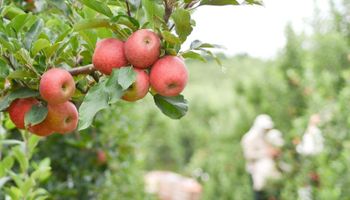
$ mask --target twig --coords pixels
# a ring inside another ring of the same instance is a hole
[[[84,66],[74,68],[70,70],[69,69],[69,73],[73,76],[79,75],[82,74],[90,74],[96,70],[92,64]]]
[[[131,16],[130,8],[128,0],[125,0],[126,5],[127,9],[127,13],[130,18]]]
[[[164,19],[165,23],[168,23],[170,17],[172,13],[172,7],[173,6],[169,5],[168,0],[164,0],[164,4],[165,10]]]

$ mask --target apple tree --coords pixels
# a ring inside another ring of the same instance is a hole
[[[49,195],[44,189],[39,187],[39,183],[46,180],[50,175],[50,159],[46,158],[39,161],[31,160],[41,136],[48,136],[54,133],[66,134],[85,130],[94,125],[94,118],[101,111],[110,107],[118,102],[125,104],[136,101],[147,95],[152,95],[156,106],[169,118],[179,119],[185,115],[188,110],[187,102],[181,93],[186,86],[188,75],[184,60],[193,59],[205,62],[207,58],[214,58],[220,65],[220,61],[211,50],[219,46],[196,40],[192,42],[189,49],[184,49],[183,45],[196,24],[191,16],[194,11],[204,6],[217,6],[251,4],[261,4],[261,1],[251,0],[240,1],[232,0],[116,0],[112,1],[86,0],[0,0],[0,126],[0,187],[6,194],[14,199],[44,199]]]

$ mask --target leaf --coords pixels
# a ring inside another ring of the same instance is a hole
[[[9,79],[20,79],[22,80],[28,78],[36,78],[36,74],[31,71],[25,70],[15,70],[17,71],[13,71],[6,77]]]
[[[43,49],[44,49],[51,46],[50,42],[48,40],[44,39],[39,39],[33,43],[31,51],[33,56],[34,56],[40,51]]]
[[[215,55],[211,51],[203,49],[198,49],[200,50],[207,54],[216,61],[218,65],[222,66],[222,63],[220,59]]]
[[[13,18],[9,24],[9,26],[10,26],[17,32],[19,32],[26,24],[30,19],[31,18],[33,17],[36,18],[30,14],[20,14],[22,15],[18,15],[14,18]]]
[[[218,6],[233,5],[240,5],[238,1],[234,0],[201,0],[200,5],[211,5]]]
[[[195,40],[191,43],[190,48],[190,49],[199,50],[197,49],[204,48],[223,48],[222,46],[214,44],[204,43],[199,40]]]
[[[4,97],[0,103],[0,111],[4,111],[5,109],[9,107],[9,106],[12,102],[13,101],[19,98],[23,98],[34,97],[39,95],[39,92],[34,90],[32,90],[28,88],[20,88],[10,93]]]
[[[162,34],[163,37],[165,41],[166,41],[171,44],[177,44],[181,43],[181,40],[176,36],[168,31],[163,31]]]
[[[4,47],[11,52],[15,51],[14,50],[14,47],[8,39],[7,36],[0,32],[0,44]]]
[[[188,111],[188,107],[187,100],[186,101],[182,95],[181,95],[174,97],[165,97],[158,94],[156,94],[155,96],[154,94],[154,99],[155,103],[157,106],[164,114],[173,119],[179,119],[183,117],[186,113]]]
[[[29,166],[28,160],[25,157],[25,156],[24,152],[20,150],[19,146],[18,146],[14,148],[12,148],[12,152],[14,156],[18,162],[20,166],[22,172],[26,172]]]
[[[44,21],[41,19],[39,19],[33,24],[27,33],[24,40],[24,44],[26,48],[27,49],[29,50],[33,42],[33,41],[37,39],[40,33],[41,33],[44,26]]]
[[[28,64],[31,65],[33,64],[33,60],[30,55],[28,51],[26,49],[22,48],[14,54],[15,57],[19,62],[20,63],[24,65]]]
[[[47,115],[48,111],[47,107],[44,106],[40,104],[36,105],[33,105],[29,112],[26,113],[25,116],[24,122],[26,127],[30,125],[33,126],[38,124],[44,121]]]
[[[190,35],[193,29],[191,23],[191,15],[189,11],[181,8],[182,9],[177,9],[173,12],[171,16],[173,20],[174,20],[176,33],[177,33],[182,41],[185,41],[187,37],[188,36]]]
[[[82,3],[88,7],[108,17],[112,17],[113,15],[112,11],[110,9],[106,4],[105,2],[102,2],[94,0],[81,0]]]
[[[119,83],[119,74],[120,70],[116,69],[115,68],[107,81],[106,80],[105,91],[108,95],[108,104],[112,104],[117,102],[121,97],[123,94],[123,89],[121,85]]]
[[[155,18],[157,17],[161,19],[163,19],[164,13],[164,7],[159,5],[157,4],[159,3],[155,3],[154,0],[142,0],[142,6],[146,14],[147,20],[151,25],[154,25],[155,23]]]
[[[200,54],[193,51],[188,51],[184,53],[183,52],[182,57],[187,59],[188,58],[202,61],[203,62],[207,62],[205,58]]]
[[[120,69],[114,69],[111,74],[108,78],[101,81],[91,88],[85,97],[84,100],[79,109],[79,125],[78,130],[82,130],[88,128],[91,124],[96,114],[100,111],[109,107],[109,103],[110,104],[116,103],[120,99],[123,94],[123,91],[127,89],[135,80],[136,74],[131,67],[124,67]]]
[[[134,18],[127,15],[121,14],[120,14],[116,16],[111,19],[112,20],[110,21],[115,23],[124,25],[128,27],[134,31],[138,30],[140,26],[139,22]]]
[[[108,108],[108,101],[109,95],[105,91],[105,87],[106,81],[100,81],[100,82],[93,86],[89,91],[85,97],[84,100],[79,109],[79,123],[78,130],[82,130],[88,128],[91,124],[96,114],[100,111],[104,109]]]
[[[128,89],[135,81],[136,77],[136,74],[132,67],[124,67],[120,69],[118,75],[118,83],[122,88],[124,90]]]
[[[83,20],[75,24],[74,25],[74,29],[75,31],[79,31],[89,29],[105,27],[109,27],[110,26],[109,21],[108,19],[102,19],[96,18],[98,19],[89,19]]]

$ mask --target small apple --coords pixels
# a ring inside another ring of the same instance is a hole
[[[103,165],[106,164],[107,160],[107,156],[105,152],[102,150],[98,150],[97,153],[97,160],[99,165]]]
[[[39,103],[39,101],[34,98],[25,98],[23,99],[17,99],[11,103],[10,107],[8,108],[8,112],[11,120],[15,125],[17,128],[21,129],[25,129],[25,123],[24,121],[25,115],[28,111],[29,112],[33,105],[35,105]]]
[[[152,88],[158,93],[163,96],[167,96],[169,97],[178,95],[182,92],[186,85],[188,80],[188,72],[186,67],[182,59],[178,57],[174,56],[165,56],[157,61],[153,66],[150,73],[150,83]]]
[[[73,78],[69,72],[63,69],[57,68],[52,68],[44,73],[41,78],[40,82],[40,86],[39,90],[42,97],[45,100],[50,104],[59,104],[63,103],[67,101],[71,98],[75,91],[75,83]]]
[[[125,56],[124,51],[124,42],[121,41],[117,39],[111,38],[107,38],[97,42],[95,50],[93,56],[92,60],[94,67],[102,73],[107,75],[111,74],[113,69],[115,68],[119,68],[127,65],[128,63]]]
[[[161,45],[159,36],[155,33],[146,29],[142,29],[133,33],[128,39],[125,44],[124,51],[125,51],[125,55],[128,61],[135,67],[144,69],[149,67],[159,58]]]
[[[136,80],[128,89],[124,94],[122,97],[122,99],[130,102],[136,101],[145,97],[147,94],[149,90],[149,77],[147,73],[143,70],[139,69],[134,69],[134,70],[136,73]]]
[[[50,103],[48,106],[48,110],[47,119],[46,117],[47,122],[51,128],[53,130],[58,133],[63,134],[69,133],[76,129],[78,124],[78,112],[74,104],[68,101],[67,102],[60,104],[51,105]]]

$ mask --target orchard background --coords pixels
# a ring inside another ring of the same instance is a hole
[[[203,199],[251,199],[252,194],[249,178],[245,172],[240,143],[241,137],[249,128],[256,115],[263,113],[270,114],[286,140],[281,160],[291,165],[292,170],[285,174],[278,186],[281,190],[282,199],[296,199],[298,188],[311,182],[308,173],[312,171],[318,174],[319,184],[313,185],[315,199],[348,199],[350,183],[349,171],[350,141],[348,130],[349,126],[350,76],[350,0],[329,1],[332,9],[327,20],[321,20],[316,9],[312,24],[313,34],[298,34],[288,25],[285,32],[287,43],[276,58],[269,60],[256,59],[245,54],[228,57],[223,54],[214,54],[210,50],[221,46],[193,40],[190,49],[180,49],[196,24],[190,15],[202,6],[241,6],[240,4],[262,4],[256,1],[191,0],[175,1],[132,0],[126,1],[66,0],[0,1],[0,87],[1,107],[3,112],[11,99],[37,95],[40,77],[48,68],[55,67],[63,68],[73,73],[77,89],[72,100],[79,109],[80,130],[69,134],[54,134],[47,137],[39,137],[23,130],[17,130],[6,112],[0,113],[0,199],[155,199],[144,192],[143,173],[153,169],[171,170],[197,179],[203,186]],[[162,44],[161,55],[177,55],[184,58],[189,72],[189,81],[182,95],[170,99],[150,93],[142,100],[132,103],[121,100],[119,95],[104,99],[104,95],[95,92],[112,90],[122,94],[135,77],[130,71],[116,70],[110,77],[91,70],[92,57],[97,41],[110,37],[126,40],[131,33],[142,28],[150,29],[161,36]],[[303,162],[297,161],[294,142],[300,138],[312,113],[320,113],[326,117],[321,127],[325,138],[325,149],[322,154]],[[38,123],[46,117],[44,111],[27,120]],[[109,89],[104,83],[112,80],[117,83]]]

